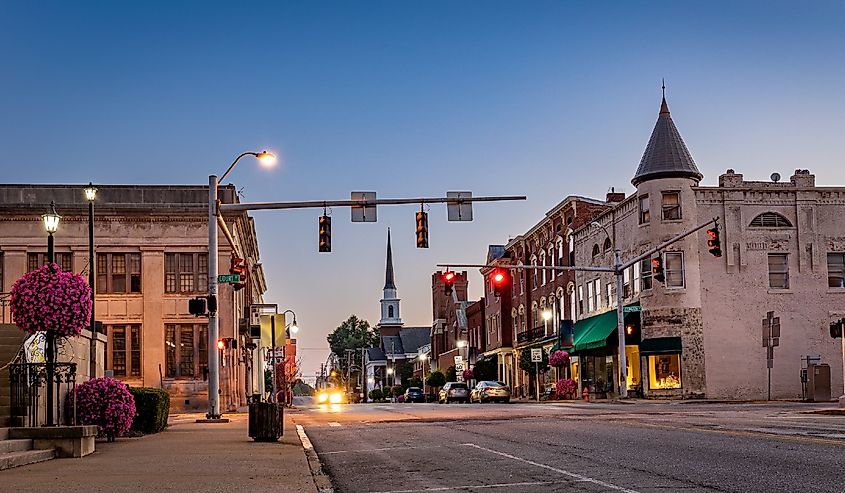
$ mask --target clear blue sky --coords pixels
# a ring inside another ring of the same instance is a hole
[[[452,2],[241,2],[46,2],[5,0],[0,5],[0,168],[6,183],[204,183],[244,150],[270,149],[281,154],[282,165],[269,172],[245,160],[231,176],[248,201],[348,198],[350,190],[376,190],[380,197],[439,195],[448,190],[471,190],[476,194],[526,194],[528,202],[476,205],[474,223],[447,223],[445,208],[431,208],[431,249],[414,249],[413,207],[381,208],[377,224],[349,224],[349,210],[334,210],[333,254],[317,254],[317,211],[255,212],[269,285],[267,298],[299,313],[305,373],[313,375],[326,354],[325,336],[352,312],[376,324],[383,279],[386,227],[393,228],[397,278],[405,324],[431,324],[430,276],[439,261],[483,261],[487,246],[526,231],[568,193],[600,197],[612,186],[631,192],[630,182],[657,116],[662,76],[674,119],[709,185],[728,167],[760,180],[777,171],[787,178],[795,168],[810,168],[821,185],[845,185],[845,38],[845,2],[790,2]],[[472,272],[471,296],[480,295],[480,275]]]

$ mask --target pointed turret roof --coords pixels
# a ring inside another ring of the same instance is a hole
[[[676,127],[671,117],[665,95],[662,100],[659,116],[632,182],[634,186],[646,180],[667,177],[688,177],[699,181],[703,178]]]
[[[392,258],[391,239],[390,234],[390,230],[388,227],[387,248],[386,265],[386,269],[385,284],[384,289],[396,289],[394,278],[394,271]]]

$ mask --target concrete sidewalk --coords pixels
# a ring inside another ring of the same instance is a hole
[[[192,421],[201,415],[181,415],[172,417],[171,426],[164,432],[139,438],[118,439],[115,443],[97,442],[97,452],[82,459],[58,459],[0,472],[0,490],[20,493],[161,492],[223,492],[230,493],[293,492],[316,493],[317,489],[301,441],[286,409],[284,436],[276,443],[255,443],[247,436],[247,416],[243,414],[226,415],[232,422],[221,424],[197,424]]]

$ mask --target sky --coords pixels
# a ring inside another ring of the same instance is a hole
[[[611,187],[632,193],[631,180],[657,117],[663,77],[672,116],[709,186],[728,168],[760,181],[776,171],[788,178],[798,167],[816,173],[817,184],[845,186],[845,28],[845,2],[711,1],[685,2],[466,1],[144,2],[0,1],[0,180],[7,183],[206,184],[209,174],[220,174],[240,152],[268,149],[280,155],[280,165],[269,171],[246,159],[226,178],[242,190],[242,202],[348,199],[351,191],[376,191],[379,198],[442,196],[449,190],[470,190],[475,195],[527,195],[528,201],[475,204],[473,222],[447,223],[445,205],[430,206],[430,249],[415,249],[414,206],[380,207],[377,223],[351,224],[348,209],[332,209],[332,254],[317,253],[317,210],[254,212],[269,290],[264,299],[297,312],[303,376],[311,379],[329,353],[325,337],[352,313],[377,324],[384,277],[386,229],[392,229],[396,277],[405,325],[431,325],[431,276],[439,262],[482,263],[489,244],[501,244],[529,229],[568,194],[602,198]],[[481,296],[481,276],[470,271],[470,298]]]

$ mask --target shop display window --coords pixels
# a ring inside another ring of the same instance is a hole
[[[656,390],[667,389],[677,389],[681,388],[680,358],[680,354],[667,354],[663,355],[651,355],[648,357],[649,371],[649,381],[650,389]]]

